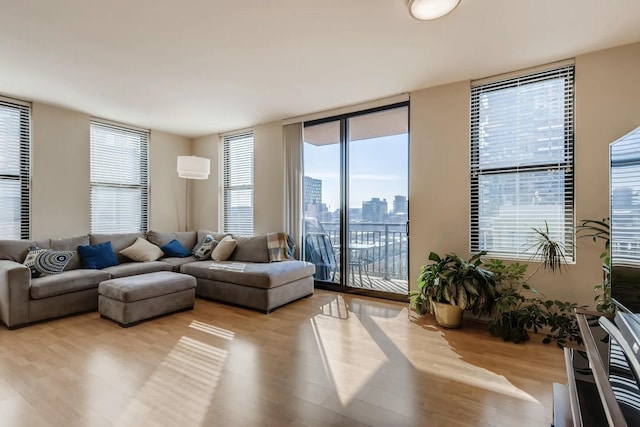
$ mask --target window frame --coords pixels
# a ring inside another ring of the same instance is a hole
[[[254,210],[255,208],[255,137],[253,129],[252,129],[225,134],[220,137],[221,165],[221,175],[220,210],[220,217],[219,226],[223,232],[241,236],[250,236],[254,234],[255,226]],[[229,175],[228,170],[231,152],[229,143],[238,142],[250,139],[250,174],[250,184],[234,184],[229,182]],[[228,221],[229,217],[228,212],[228,199],[234,191],[247,191],[251,191],[251,217],[250,231],[243,229],[235,229],[231,227]]]
[[[19,145],[18,149],[19,157],[19,174],[8,174],[0,173],[0,181],[19,181],[20,185],[20,224],[19,239],[29,239],[31,231],[31,154],[32,138],[31,121],[32,115],[30,103],[8,98],[0,97],[0,107],[4,108],[17,110],[20,115],[19,124]],[[0,238],[8,238],[11,236],[0,236]]]
[[[136,232],[147,233],[149,226],[149,201],[150,197],[149,172],[149,157],[150,131],[97,119],[90,120],[90,152],[92,151],[94,142],[91,136],[91,131],[95,125],[103,130],[112,129],[119,132],[125,132],[140,138],[141,151],[140,152],[140,167],[141,183],[137,184],[128,184],[104,182],[98,182],[93,180],[93,163],[90,159],[90,225],[91,233],[111,233],[111,231],[103,230],[97,230],[94,228],[93,215],[94,204],[93,195],[93,188],[120,188],[141,190],[142,197],[141,204],[140,220],[141,230],[129,232]]]
[[[556,171],[564,173],[564,240],[562,241],[567,261],[571,262],[575,261],[575,237],[573,232],[575,224],[575,153],[574,148],[575,110],[575,64],[568,64],[541,71],[521,74],[514,77],[471,86],[470,109],[470,252],[475,253],[482,252],[480,240],[480,190],[479,181],[482,176],[545,171]],[[482,94],[526,85],[543,81],[564,78],[564,149],[563,162],[535,163],[483,168],[480,164],[480,101]],[[532,259],[534,252],[530,247],[524,247],[522,251],[514,253],[509,250],[487,250],[488,255],[502,259]]]

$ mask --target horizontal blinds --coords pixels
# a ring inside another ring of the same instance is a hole
[[[91,139],[90,159],[91,165],[91,232],[99,233],[146,232],[148,223],[148,148],[149,132],[98,122],[93,120],[90,125]]]
[[[29,220],[30,216],[30,105],[13,103],[8,101],[0,100],[0,203],[2,207],[0,211],[0,238],[7,239],[28,239],[30,232]]]
[[[637,129],[612,144],[610,149],[611,159],[611,250],[611,258],[613,267],[640,267],[640,227],[638,220],[640,213],[640,128]],[[613,270],[619,273],[623,270]]]
[[[475,86],[471,89],[471,247],[473,251],[488,251],[491,255],[512,258],[528,258],[533,254],[534,228],[544,228],[548,224],[551,237],[565,246],[566,254],[573,258],[574,188],[573,170],[574,106],[574,67],[571,65],[555,69]]]
[[[223,202],[224,231],[243,236],[249,236],[253,234],[254,173],[254,167],[253,132],[246,132],[238,134],[223,136],[224,179]]]

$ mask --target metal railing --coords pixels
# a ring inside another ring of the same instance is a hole
[[[405,223],[352,223],[347,226],[349,244],[358,244],[371,245],[363,253],[363,267],[367,269],[368,275],[380,277],[386,280],[394,279],[403,280],[408,280],[408,242]],[[321,222],[323,227],[335,248],[340,246],[340,237],[339,222]]]

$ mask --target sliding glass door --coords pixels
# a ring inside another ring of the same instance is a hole
[[[305,259],[316,265],[316,272],[314,277],[316,281],[339,284],[341,276],[339,271],[340,259],[341,225],[342,176],[341,149],[341,121],[329,121],[305,128],[303,193],[304,197],[303,205],[304,213],[303,229],[305,252]]]
[[[408,293],[408,238],[407,234],[408,212],[408,105],[404,103],[392,106],[305,124],[304,145],[305,251],[307,260],[316,264],[316,282],[339,288],[402,295]]]

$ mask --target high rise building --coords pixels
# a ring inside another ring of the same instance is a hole
[[[378,198],[373,198],[369,201],[362,202],[362,221],[367,222],[383,222],[386,218],[387,214],[388,206],[386,199],[381,200]]]
[[[322,203],[322,180],[313,178],[308,176],[303,176],[304,196],[304,210],[306,211],[310,205],[314,204],[318,205]]]
[[[408,213],[408,207],[407,196],[397,195],[394,198],[393,206],[393,210],[395,214],[404,214]]]

